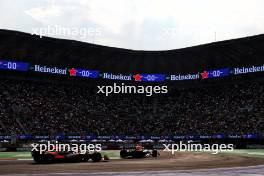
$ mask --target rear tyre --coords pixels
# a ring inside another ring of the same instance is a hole
[[[33,158],[36,164],[37,163],[43,163],[43,161],[40,155],[36,155],[38,156],[34,156]]]
[[[128,157],[128,153],[127,150],[122,149],[120,152],[120,157],[123,158],[127,158]]]
[[[158,155],[158,152],[155,148],[152,152],[152,156],[155,157],[159,156]]]
[[[45,158],[45,162],[48,163],[53,163],[54,161],[54,156],[52,155],[46,155]]]
[[[82,160],[80,161],[84,162],[88,162],[89,158],[88,155],[84,155],[83,157],[82,155]]]
[[[102,160],[102,156],[101,153],[96,152],[92,154],[92,158],[91,156],[93,162],[100,162]]]
[[[79,155],[75,157],[74,162],[77,163],[81,162],[81,155],[80,157]]]
[[[75,162],[76,163],[81,162],[82,158],[81,159],[81,155],[72,153],[70,153],[65,156],[65,161],[68,162]]]

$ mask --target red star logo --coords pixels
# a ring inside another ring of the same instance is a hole
[[[136,82],[137,81],[141,81],[142,76],[139,74],[137,74],[133,76]]]
[[[202,79],[207,79],[209,74],[207,71],[203,71],[205,72],[201,73]]]
[[[78,72],[73,68],[69,70],[70,74],[70,76],[76,76],[76,72]]]

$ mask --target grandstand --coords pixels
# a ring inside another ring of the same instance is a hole
[[[169,93],[165,95],[155,95],[151,97],[147,97],[140,95],[112,95],[108,97],[96,93],[96,85],[107,84],[112,81],[100,79],[88,79],[58,76],[29,72],[17,72],[1,70],[0,95],[0,135],[4,136],[13,135],[41,135],[54,136],[58,135],[83,136],[89,135],[104,136],[143,136],[185,136],[189,135],[210,136],[244,136],[249,135],[255,138],[261,138],[263,134],[264,96],[264,89],[263,72],[212,79],[154,83],[169,85]],[[149,73],[182,74],[195,73],[210,69],[223,68],[246,67],[263,65],[264,45],[264,35],[250,37],[176,50],[162,51],[138,51],[108,47],[67,40],[62,40],[35,36],[18,32],[0,30],[0,59],[8,59],[35,64],[63,67],[87,68],[107,72],[124,74]],[[134,81],[127,84],[135,84]]]
[[[172,89],[168,95],[158,95],[150,98],[139,95],[112,95],[109,97],[102,95],[98,95],[94,89],[85,87],[79,87],[75,85],[67,85],[31,82],[27,81],[7,80],[2,79],[0,84],[1,94],[1,99],[0,104],[2,111],[0,120],[1,124],[0,133],[6,135],[13,134],[56,135],[56,134],[79,135],[91,134],[102,135],[190,135],[188,134],[196,135],[237,134],[241,135],[250,134],[262,134],[264,109],[263,105],[264,89],[264,81],[258,81],[237,84],[210,86],[196,88]]]

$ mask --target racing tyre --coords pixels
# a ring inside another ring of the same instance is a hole
[[[36,164],[37,163],[43,163],[43,160],[41,156],[39,155],[34,156],[33,158]]]
[[[155,148],[152,152],[152,156],[155,157],[159,156],[158,155],[158,152]]]
[[[46,163],[53,163],[54,161],[54,156],[52,155],[46,155],[45,158]]]
[[[86,155],[83,156],[81,161],[83,162],[87,162],[89,159],[90,158]]]
[[[120,157],[123,158],[127,158],[128,157],[128,153],[127,150],[122,149],[120,152]]]
[[[101,153],[96,152],[92,154],[92,158],[91,156],[93,162],[100,162],[102,160],[102,156]]]
[[[77,156],[74,158],[74,162],[77,163],[81,162],[81,158],[82,160],[81,156]]]

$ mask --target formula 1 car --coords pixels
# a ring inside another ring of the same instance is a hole
[[[141,147],[143,146],[138,145],[134,148],[136,149],[122,149],[120,152],[120,157],[124,159],[127,158],[147,158],[152,156],[153,157],[158,157],[159,153],[156,149],[150,150],[145,150]]]
[[[32,156],[35,162],[38,163],[46,163],[65,162],[86,162],[90,159],[94,162],[99,162],[102,160],[102,156],[101,153],[98,152],[81,154],[81,153],[68,152],[62,151],[46,151],[42,153],[41,153],[38,151],[32,151]]]

